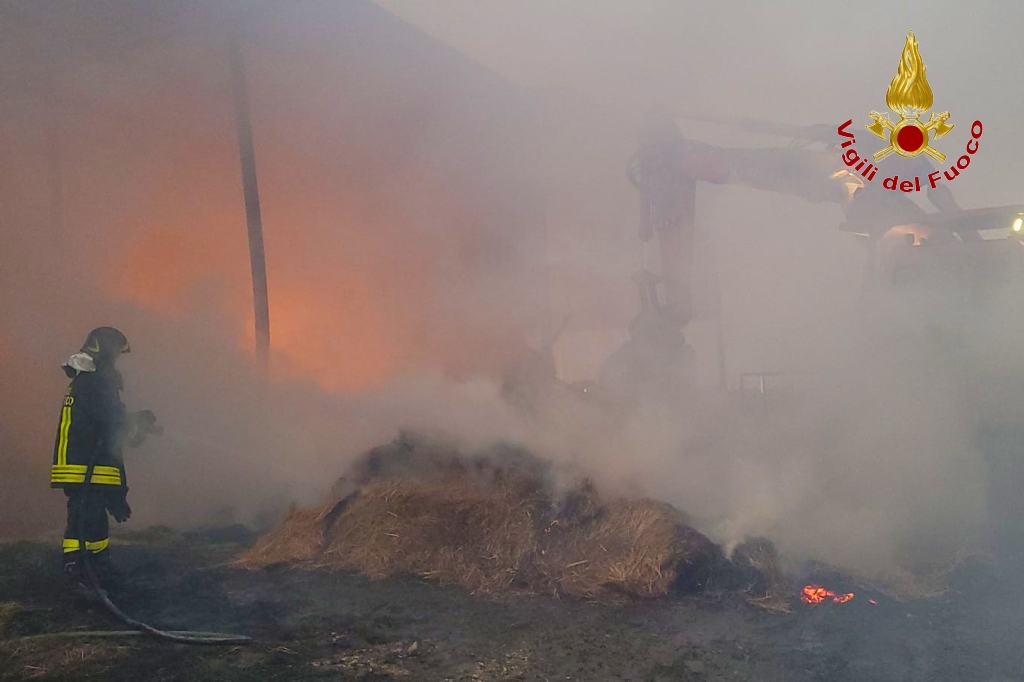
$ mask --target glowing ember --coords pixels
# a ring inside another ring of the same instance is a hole
[[[823,602],[827,599],[831,599],[835,603],[844,603],[848,602],[854,598],[854,593],[838,594],[819,585],[807,585],[802,589],[801,600],[809,604],[819,604]]]

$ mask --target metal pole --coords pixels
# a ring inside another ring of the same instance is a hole
[[[255,330],[255,347],[257,360],[265,370],[268,365],[270,338],[268,290],[264,244],[254,148],[244,63],[240,42],[237,36],[231,36],[231,60],[232,80],[241,171],[247,226],[252,278]]]

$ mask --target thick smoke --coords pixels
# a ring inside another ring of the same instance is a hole
[[[29,31],[7,39],[14,53],[48,52],[48,60],[7,60],[0,106],[0,238],[0,362],[7,390],[0,393],[3,537],[59,529],[63,499],[46,491],[46,474],[64,379],[57,366],[93,326],[112,323],[128,333],[135,352],[124,362],[129,406],[153,408],[167,430],[127,462],[137,524],[266,523],[289,504],[317,502],[359,454],[409,428],[451,434],[469,451],[499,441],[518,442],[623,494],[653,496],[681,507],[716,540],[730,546],[750,535],[767,535],[793,558],[820,558],[869,572],[956,551],[986,538],[989,467],[976,442],[979,414],[1015,419],[1020,371],[1012,296],[957,331],[928,331],[957,324],[941,311],[947,300],[869,301],[859,297],[865,252],[838,231],[839,207],[732,187],[700,188],[698,218],[703,234],[698,291],[708,292],[717,269],[730,383],[735,389],[740,372],[783,370],[796,375],[793,400],[770,419],[745,411],[717,389],[713,321],[699,319],[690,329],[705,390],[682,405],[653,404],[616,422],[592,405],[566,398],[544,404],[530,420],[500,398],[502,372],[567,313],[571,324],[555,350],[569,379],[584,379],[623,338],[636,304],[630,276],[642,263],[635,194],[623,175],[643,112],[656,101],[705,113],[753,105],[743,79],[770,79],[785,97],[806,97],[807,79],[794,84],[787,68],[810,57],[709,31],[736,49],[718,52],[734,83],[689,71],[708,41],[692,15],[680,16],[675,3],[649,4],[622,24],[606,6],[601,24],[565,28],[578,57],[545,77],[527,61],[507,62],[522,50],[488,47],[486,22],[470,41],[456,23],[408,15],[473,53],[469,58],[369,3],[262,4],[243,17],[234,5],[110,5],[90,20],[17,6],[12,18],[94,43],[65,51]],[[267,243],[273,352],[270,378],[253,367],[250,284],[227,59],[228,35],[243,31]],[[878,106],[904,37],[896,30],[865,53],[889,55],[841,72],[855,87],[830,103],[815,95],[810,114],[837,123]],[[935,91],[966,111],[977,103],[952,91],[967,82],[941,56],[941,40],[915,25]],[[962,205],[1015,201],[964,175]],[[991,177],[1010,169],[993,133],[975,175]],[[765,141],[686,124],[686,135],[738,146]],[[132,27],[125,45],[103,32],[103,12]],[[773,93],[763,115],[784,119],[792,109]],[[679,45],[662,29],[678,19],[694,45]],[[563,18],[531,6],[539,25],[555,29]]]

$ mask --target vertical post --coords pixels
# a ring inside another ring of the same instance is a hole
[[[255,329],[255,346],[257,361],[265,370],[268,364],[270,340],[268,289],[261,213],[252,130],[246,82],[245,68],[240,42],[237,35],[233,35],[231,41],[231,69],[241,172],[247,227],[252,279]]]

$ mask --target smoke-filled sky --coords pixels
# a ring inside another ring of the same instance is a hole
[[[882,110],[908,29],[916,31],[938,111],[949,110],[956,127],[938,146],[955,160],[976,118],[985,123],[979,153],[950,188],[963,208],[1020,203],[1024,140],[1017,125],[1020,7],[1009,3],[498,2],[104,2],[78,4],[21,1],[0,3],[0,369],[6,377],[0,395],[0,460],[11,473],[0,484],[0,537],[59,529],[62,501],[45,486],[63,379],[59,364],[95,325],[112,324],[127,332],[135,350],[125,367],[129,402],[156,409],[168,432],[128,465],[137,520],[185,524],[243,519],[322,495],[356,455],[408,425],[445,428],[480,446],[496,438],[522,440],[547,456],[571,459],[610,487],[656,495],[709,520],[705,529],[726,543],[763,531],[797,554],[833,554],[852,562],[877,547],[884,565],[910,537],[940,536],[946,519],[957,542],[983,518],[984,473],[956,388],[995,371],[983,362],[930,381],[926,402],[910,377],[918,360],[905,346],[892,355],[869,326],[896,309],[856,318],[865,253],[852,236],[840,233],[841,207],[732,185],[699,187],[698,310],[708,310],[711,275],[718,270],[728,377],[734,387],[740,372],[781,370],[863,377],[861,386],[811,381],[802,410],[768,434],[731,423],[724,412],[685,418],[647,415],[611,434],[585,409],[559,407],[541,425],[524,423],[500,401],[495,383],[526,346],[541,343],[560,319],[571,317],[556,352],[565,379],[593,379],[602,361],[623,339],[637,303],[629,276],[642,265],[636,193],[624,176],[644,113],[657,104],[679,113],[837,126],[851,117],[865,153],[878,143],[863,130],[870,110]],[[273,353],[269,384],[253,369],[250,284],[227,46],[236,32],[243,43],[266,237]],[[784,147],[790,142],[682,120],[686,136],[722,146]],[[715,383],[714,327],[705,314],[689,328],[703,385]],[[797,519],[822,518],[852,539],[841,545],[799,532]],[[1005,323],[971,348],[973,359],[1013,337]]]
[[[682,113],[735,118],[751,117],[792,124],[838,124],[853,118],[861,146],[874,151],[874,140],[862,127],[870,110],[884,110],[886,87],[896,71],[905,35],[915,30],[939,111],[949,110],[957,127],[940,146],[953,161],[962,152],[971,121],[981,119],[986,127],[977,164],[950,186],[963,208],[1020,203],[1019,177],[1024,176],[1024,158],[1016,114],[1024,97],[1012,84],[1021,62],[1015,29],[1024,11],[1011,3],[908,2],[738,2],[706,3],[659,1],[544,2],[540,0],[434,3],[382,0],[381,4],[528,90],[537,100],[572,112],[582,145],[569,153],[594,155],[584,169],[606,165],[604,178],[591,169],[579,196],[573,196],[572,226],[582,237],[570,248],[577,254],[584,235],[600,233],[617,254],[630,250],[633,266],[641,260],[634,241],[633,190],[622,182],[622,156],[629,153],[642,112],[656,102]],[[830,315],[799,304],[809,286],[842,301],[857,287],[862,252],[851,240],[832,229],[844,219],[837,207],[737,188],[704,185],[698,207],[699,221],[714,233],[720,258],[728,351],[733,369],[778,369],[790,340],[778,340],[795,321]],[[785,146],[789,140],[750,135],[712,124],[680,121],[684,134],[723,146]]]
[[[988,171],[957,179],[956,193],[968,207],[1018,201],[1017,177],[1024,168],[1016,122],[1024,95],[1012,84],[1021,62],[1016,37],[1024,9],[1014,3],[931,1],[893,3],[876,0],[855,3],[802,1],[705,3],[644,0],[629,3],[606,0],[587,2],[529,0],[513,3],[490,0],[441,3],[381,0],[380,4],[468,54],[487,67],[528,88],[552,95],[571,93],[592,108],[628,117],[655,100],[681,111],[807,124],[860,121],[870,109],[883,110],[885,89],[896,70],[905,35],[912,29],[918,37],[938,110],[951,110],[953,122],[968,126],[975,118],[984,121]]]

